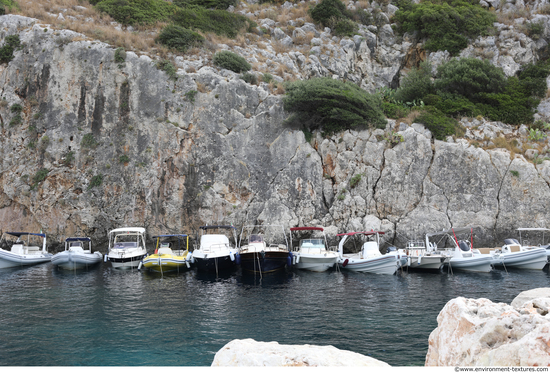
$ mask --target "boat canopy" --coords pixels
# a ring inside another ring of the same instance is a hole
[[[160,235],[154,236],[152,238],[154,239],[159,238],[176,237],[188,237],[188,235],[186,234],[168,234],[164,235]]]
[[[123,232],[132,233],[136,234],[135,233],[137,232],[143,234],[145,234],[145,228],[139,227],[123,227],[125,228],[120,228],[114,229],[109,232],[109,234],[118,233],[125,233]]]
[[[449,234],[447,235],[460,234],[470,234],[472,230],[472,228],[467,227],[469,228],[453,228],[449,230],[426,234],[426,237],[430,237]]]
[[[295,228],[290,228],[290,231],[307,230],[316,230],[323,231],[325,230],[321,227],[293,227]]]
[[[368,231],[366,232],[353,232],[337,234],[337,237],[342,236],[349,236],[357,234],[371,235],[375,234],[384,235],[385,233],[386,232],[378,231]]]
[[[200,226],[199,229],[207,230],[210,229],[216,229],[220,228],[225,229],[236,229],[234,226],[230,225],[212,225],[210,226]]]
[[[88,237],[70,237],[65,240],[67,242],[74,242],[78,241],[89,242],[92,240]]]
[[[7,232],[5,233],[13,236],[20,237],[26,235],[31,235],[35,236],[46,237],[46,234],[42,233],[38,233],[22,232]]]

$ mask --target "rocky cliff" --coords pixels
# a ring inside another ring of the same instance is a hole
[[[380,229],[387,231],[387,243],[401,245],[407,237],[431,231],[466,225],[478,227],[476,246],[497,245],[507,236],[515,236],[514,227],[550,227],[550,216],[545,202],[550,198],[550,161],[533,162],[502,149],[483,150],[464,139],[437,141],[421,125],[389,122],[386,129],[347,131],[325,139],[318,133],[308,143],[302,131],[282,125],[285,116],[280,95],[273,95],[266,84],[249,85],[236,74],[205,65],[190,73],[181,68],[175,81],[158,68],[149,56],[126,51],[125,62],[116,62],[113,47],[68,30],[56,30],[31,18],[8,15],[0,17],[0,37],[18,33],[23,44],[10,63],[0,66],[0,113],[2,120],[0,188],[0,221],[2,230],[44,230],[53,242],[71,234],[88,235],[99,242],[105,242],[107,230],[122,226],[145,226],[150,234],[192,231],[202,224],[231,223],[237,226],[255,223],[281,223],[286,226],[323,225],[331,235],[349,230]],[[500,123],[465,122],[469,139],[514,135],[521,140],[522,131]],[[384,45],[369,45],[369,39],[348,40],[353,62],[364,60]],[[393,130],[403,137],[402,143],[386,140]],[[365,85],[381,86],[390,83],[370,77]],[[396,72],[402,67],[402,59],[396,59]],[[17,103],[23,111],[12,110]]]

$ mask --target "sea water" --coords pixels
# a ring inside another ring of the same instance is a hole
[[[422,366],[427,352],[429,335],[437,325],[437,315],[446,303],[456,297],[487,298],[495,302],[509,303],[522,291],[549,285],[550,277],[547,266],[543,271],[495,270],[489,273],[400,273],[393,276],[333,271],[321,273],[293,270],[262,276],[244,273],[239,270],[219,276],[202,273],[192,269],[163,275],[134,270],[115,270],[106,262],[88,270],[62,271],[49,263],[35,266],[0,270],[0,366],[209,366],[218,350],[231,340],[251,338],[257,341],[275,341],[281,344],[330,345],[373,357],[395,366]]]

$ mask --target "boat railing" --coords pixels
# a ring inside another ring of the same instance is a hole
[[[213,244],[202,246],[202,249],[205,253],[218,251],[228,249],[230,248],[228,244],[226,243],[222,243],[218,244]]]

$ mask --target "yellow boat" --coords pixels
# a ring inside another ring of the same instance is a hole
[[[189,239],[188,235],[182,234],[176,234],[172,235],[161,235],[152,237],[157,240],[156,241],[155,253],[147,256],[142,260],[142,266],[150,271],[162,273],[173,271],[178,271],[190,268],[192,261],[192,256],[189,252]]]

